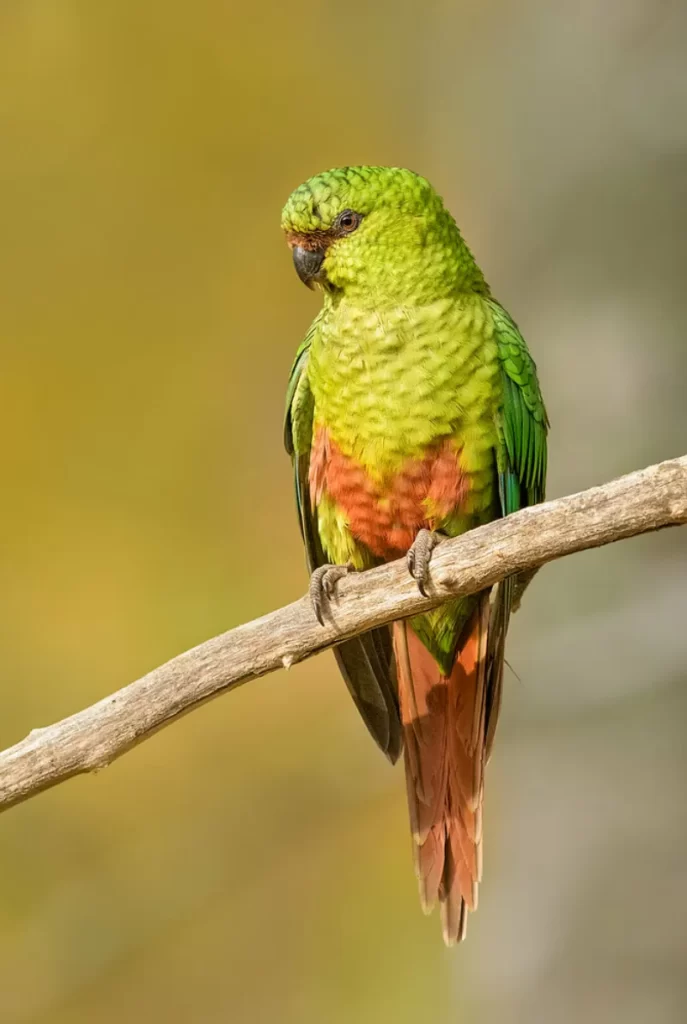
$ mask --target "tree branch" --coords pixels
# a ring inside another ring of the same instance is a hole
[[[320,627],[306,597],[261,618],[231,630],[184,653],[95,704],[49,727],[34,730],[22,741],[0,754],[0,809],[11,806],[73,776],[102,768],[162,727],[206,701],[245,682],[282,667],[288,667],[351,636],[402,617],[425,611],[453,596],[472,594],[518,571],[532,569],[566,555],[672,525],[687,523],[687,459],[687,455],[628,475],[599,487],[532,507],[441,544],[433,553],[429,597],[422,597],[401,560],[340,580],[329,623]]]

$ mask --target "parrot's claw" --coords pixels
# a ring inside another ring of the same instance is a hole
[[[351,565],[342,565],[324,564],[314,570],[311,576],[309,588],[309,594],[315,615],[320,625],[324,625],[324,617],[327,606],[335,595],[336,583],[351,571]]]
[[[429,567],[433,550],[442,539],[436,532],[421,528],[407,554],[407,564],[410,574],[416,582],[420,592],[424,597],[428,596],[426,588],[429,581]]]

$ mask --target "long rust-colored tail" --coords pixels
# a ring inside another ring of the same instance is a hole
[[[478,886],[482,872],[482,830],[483,776],[487,753],[487,642],[489,618],[489,597],[484,595],[465,629],[450,677],[442,675],[437,663],[406,621],[394,623],[394,644],[397,667],[401,716],[405,735],[405,767],[415,864],[423,909],[428,913],[438,900],[440,904],[444,940],[449,946],[465,937],[468,911],[476,909]]]

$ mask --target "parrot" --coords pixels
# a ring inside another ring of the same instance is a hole
[[[482,272],[440,195],[424,177],[400,167],[350,166],[319,173],[294,190],[283,207],[281,223],[299,280],[322,293],[322,307],[298,348],[288,382],[284,431],[285,448],[292,459],[298,515],[310,578],[310,599],[320,624],[331,611],[338,581],[346,574],[405,557],[409,573],[424,595],[431,584],[431,556],[437,544],[544,499],[549,423],[534,362],[514,320],[494,298]],[[533,572],[510,577],[477,594],[452,599],[434,609],[345,640],[334,649],[340,672],[369,732],[392,764],[403,754],[415,871],[425,913],[439,903],[444,942],[449,946],[465,938],[468,914],[476,909],[482,870],[484,771],[491,752],[501,702],[506,631]]]

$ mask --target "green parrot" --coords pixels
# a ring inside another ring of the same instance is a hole
[[[296,354],[288,385],[284,442],[293,461],[298,512],[311,578],[310,591],[317,619],[323,622],[341,575],[405,556],[410,573],[424,593],[435,544],[544,499],[548,424],[534,363],[515,322],[495,299],[455,222],[428,180],[404,168],[362,166],[333,169],[311,178],[292,193],[283,209],[282,224],[300,280],[322,291],[323,305]],[[468,911],[475,910],[482,871],[482,815],[485,765],[491,750],[501,698],[506,630],[530,576],[509,578],[493,588],[341,643],[335,652],[342,675],[368,729],[393,764],[403,749],[415,865],[424,910],[440,904],[444,940],[449,945],[465,937]]]

